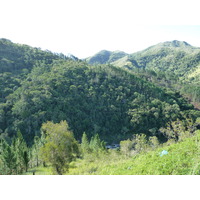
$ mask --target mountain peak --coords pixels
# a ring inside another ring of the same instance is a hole
[[[86,59],[89,64],[104,64],[113,62],[127,55],[125,52],[117,50],[118,51],[113,51],[103,50],[99,52],[93,56]]]
[[[162,43],[161,44],[165,47],[190,47],[192,46],[188,43],[184,41],[172,40],[174,41],[169,41]]]

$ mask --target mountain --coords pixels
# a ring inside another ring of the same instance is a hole
[[[0,72],[10,72],[14,74],[18,74],[23,73],[23,72],[28,70],[30,72],[34,65],[39,65],[43,63],[46,64],[50,64],[55,60],[57,60],[67,58],[62,54],[53,54],[52,52],[48,51],[43,51],[39,48],[34,48],[27,45],[16,44],[6,39],[0,39]]]
[[[115,59],[110,59],[111,55],[113,55],[113,52],[105,51],[105,50],[98,53],[86,60],[91,64],[104,64],[102,63],[112,64],[116,66],[123,67],[130,69],[139,68],[151,69],[165,71],[174,73],[181,76],[191,73],[199,65],[200,61],[200,48],[194,47],[184,41],[180,41],[174,40],[175,41],[170,41],[158,44],[150,47],[142,51],[131,54],[121,53],[120,51],[120,56],[116,56]]]
[[[195,165],[190,165],[191,160],[199,161],[193,154],[188,161],[188,154],[194,151],[198,146],[198,137],[192,137],[200,127],[200,112],[197,103],[200,95],[199,76],[200,72],[198,59],[199,49],[192,46],[185,42],[174,41],[163,43],[150,47],[146,50],[129,55],[119,51],[102,51],[90,58],[90,64],[73,56],[54,53],[25,45],[16,44],[6,39],[0,39],[0,174],[21,174],[28,171],[29,166],[31,173],[35,174],[35,167],[50,167],[60,175],[69,168],[76,170],[85,169],[81,163],[88,167],[84,173],[93,173],[102,169],[95,167],[102,161],[113,166],[106,165],[108,173],[115,173],[112,161],[115,161],[117,173],[138,174],[149,173],[174,174],[173,166],[163,171],[163,166],[160,162],[164,146],[170,157],[162,157],[170,164],[181,165],[178,172],[182,174],[198,172],[194,170]],[[118,150],[106,150],[105,144],[120,144]],[[150,170],[140,169],[148,161],[153,163]],[[180,149],[184,155],[178,154],[174,156]],[[161,166],[158,170],[154,170],[157,165]],[[63,155],[63,150],[66,150],[66,144],[68,150]],[[136,162],[132,163],[133,155]],[[127,160],[130,155],[132,160]],[[176,146],[172,143],[181,144]],[[76,163],[75,158],[79,158]],[[178,160],[184,162],[174,162]],[[152,149],[153,153],[149,154]]]
[[[168,87],[174,90],[179,92],[190,100],[196,108],[200,109],[200,85],[199,87],[200,79],[200,47],[194,47],[186,42],[174,40],[175,41],[169,41],[157,44],[146,49],[132,54],[126,55],[116,60],[111,62],[107,61],[107,63],[130,70],[138,76],[142,77],[160,86]],[[93,57],[89,58],[93,60]]]
[[[39,48],[34,48],[27,45],[18,44],[14,43],[7,39],[2,38],[1,40],[0,38],[0,83],[2,83],[0,89],[0,102],[5,102],[5,97],[12,93],[15,90],[20,86],[22,81],[26,78],[27,74],[31,72],[31,71],[34,67],[47,68],[55,62],[57,62],[61,60],[78,60],[77,58],[71,55],[68,57],[63,54],[55,53],[53,53],[47,50],[43,51]]]
[[[175,41],[171,41],[173,42],[168,42],[160,43],[147,49],[130,55],[130,61],[135,61],[138,63],[138,67],[142,67],[148,69],[152,69],[159,70],[176,73],[177,75],[182,76],[184,75],[194,68],[199,64],[200,60],[200,48],[194,47],[185,42]]]
[[[99,133],[100,137],[107,141],[119,140],[129,137],[132,133],[139,132],[151,134],[151,130],[158,133],[158,129],[166,124],[169,120],[173,120],[182,116],[181,112],[191,110],[192,106],[188,104],[179,94],[164,90],[147,81],[141,79],[130,73],[116,67],[100,66],[91,67],[78,62],[71,61],[53,65],[49,71],[44,71],[40,68],[34,69],[23,83],[9,98],[2,110],[10,110],[8,117],[9,120],[8,127],[3,126],[3,121],[1,127],[9,134],[14,134],[16,127],[21,130],[27,140],[35,135],[39,133],[42,123],[49,121],[59,122],[62,120],[66,120],[73,131],[77,139],[80,139],[84,131],[91,137],[96,133]]]
[[[76,138],[80,140],[84,131],[90,138],[97,133],[103,139],[107,142],[119,141],[128,138],[137,133],[144,133],[148,135],[156,135],[161,139],[166,139],[159,131],[165,124],[178,118],[184,119],[188,116],[195,118],[197,117],[197,112],[193,110],[193,106],[186,101],[178,92],[174,92],[166,88],[162,88],[132,72],[112,65],[97,65],[92,66],[81,60],[67,59],[63,56],[54,54],[24,45],[15,44],[7,40],[1,40],[0,46],[1,50],[1,60],[7,59],[12,62],[10,68],[5,64],[0,66],[0,77],[3,83],[7,83],[1,86],[0,119],[0,137],[10,139],[20,130],[26,140],[31,144],[35,135],[40,135],[41,126],[44,122],[51,121],[56,123],[66,119]],[[122,52],[111,52],[103,51],[107,56],[105,60],[113,60],[126,54]]]
[[[189,48],[187,49],[196,48],[194,47],[193,47],[188,43],[184,41],[172,40],[174,41],[170,41],[162,42],[158,44],[152,46],[146,49],[147,50],[153,49],[157,49],[165,47],[170,48],[180,48],[185,49]]]
[[[111,63],[127,55],[129,55],[122,51],[113,51],[113,52],[111,51],[103,50],[99,52],[93,56],[88,58],[86,58],[86,61],[90,64],[106,64]]]
[[[155,74],[157,77],[157,84],[161,84],[167,87],[173,88],[174,90],[179,91],[192,102],[195,107],[199,109],[200,107],[200,84],[199,86],[200,80],[199,76],[200,62],[200,47],[194,47],[185,42],[175,41],[170,42],[165,42],[148,48],[148,49],[130,55],[129,60],[131,64],[129,65],[129,69],[136,69],[140,68],[145,69],[145,71],[151,70],[155,73],[153,79],[155,79]],[[151,75],[152,78],[152,72]]]

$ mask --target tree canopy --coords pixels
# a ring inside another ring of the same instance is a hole
[[[42,126],[42,130],[45,135],[46,135],[45,142],[44,146],[41,149],[41,155],[44,161],[51,164],[54,168],[56,170],[57,174],[62,174],[68,170],[68,167],[69,163],[79,155],[79,147],[78,143],[75,139],[72,132],[69,131],[69,129],[68,125],[66,121],[62,121],[59,123],[55,124],[52,122],[48,122],[43,124]]]

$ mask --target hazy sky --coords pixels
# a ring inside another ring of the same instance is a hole
[[[19,43],[27,44],[34,47],[40,47],[55,52],[67,54],[71,53],[80,58],[84,58],[90,56],[103,49],[112,50],[121,50],[130,53],[146,48],[157,43],[172,40],[183,40],[195,46],[200,46],[200,26],[198,22],[199,5],[198,1],[192,0],[188,1],[166,0],[140,0],[136,1],[132,0],[1,0],[0,21],[0,38],[7,38],[14,42]]]

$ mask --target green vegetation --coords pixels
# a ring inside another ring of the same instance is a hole
[[[77,142],[74,138],[72,133],[70,132],[67,124],[66,121],[62,121],[58,124],[53,124],[52,122],[48,122],[42,125],[42,131],[46,136],[45,143],[40,150],[41,156],[45,162],[50,163],[56,171],[56,173],[61,175],[66,171],[68,170],[68,166],[70,162],[74,160],[79,154],[79,147]]]
[[[175,40],[168,42],[160,43],[156,45],[150,47],[142,51],[127,55],[125,55],[120,58],[113,61],[107,59],[106,63],[107,63],[130,70],[134,73],[147,80],[153,82],[153,83],[162,87],[169,88],[179,92],[184,96],[188,98],[196,108],[200,108],[200,101],[199,76],[200,54],[200,48],[194,47],[189,44],[185,42]],[[101,55],[101,59],[103,59],[103,54],[100,53],[90,58],[87,63],[92,63],[89,61],[95,59],[95,63],[101,63],[99,58],[97,55]]]
[[[94,56],[82,61],[73,56],[67,57],[62,54],[57,54],[24,45],[15,44],[5,39],[0,39],[0,174],[131,174],[199,174],[199,162],[198,157],[199,147],[200,111],[198,110],[200,99],[199,81],[200,49],[193,47],[185,42],[174,41],[162,43],[151,47],[143,51],[129,55],[119,51],[114,52],[102,51]],[[168,151],[167,155],[159,156],[163,150]],[[117,149],[107,149],[116,143]]]
[[[1,126],[2,132],[10,137],[19,129],[28,143],[31,144],[35,135],[40,135],[40,129],[43,122],[50,121],[58,123],[62,120],[66,120],[76,139],[81,139],[83,132],[87,133],[89,138],[99,133],[100,138],[108,142],[118,142],[129,137],[134,133],[143,133],[151,135],[153,129],[155,134],[159,135],[158,130],[168,122],[177,118],[185,118],[185,111],[190,112],[193,107],[189,104],[177,93],[165,91],[151,83],[147,82],[124,70],[113,66],[99,66],[91,67],[82,62],[67,61],[58,62],[49,69],[36,67],[27,76],[22,85],[7,97],[6,103],[2,104],[1,113],[6,116],[2,117]]]
[[[55,171],[51,168],[53,167],[49,167],[45,166],[47,167],[37,167],[29,169],[28,171],[23,173],[23,175],[54,175],[53,171]]]
[[[83,174],[87,175],[91,174],[106,175],[187,175],[200,174],[200,146],[199,142],[200,138],[200,133],[199,131],[192,137],[186,138],[182,141],[177,143],[171,144],[168,143],[161,145],[154,150],[151,148],[146,146],[145,150],[139,154],[135,154],[133,151],[131,155],[125,157],[115,150],[103,155],[99,158],[95,158],[92,160],[80,160],[75,162],[71,164],[71,168],[67,174]],[[169,154],[161,156],[161,151],[166,150]]]
[[[23,138],[22,134],[18,131],[17,136],[12,139],[12,143],[9,145],[5,140],[1,140],[0,153],[1,151],[0,157],[0,161],[1,165],[0,170],[0,174],[20,174],[24,171],[27,172],[29,164],[29,153],[30,153],[29,149],[26,144],[26,143]]]
[[[115,51],[113,52],[105,50],[103,50],[99,52],[93,56],[88,58],[86,58],[86,61],[90,64],[108,64],[120,59],[127,55],[129,55],[124,52],[120,51]]]

